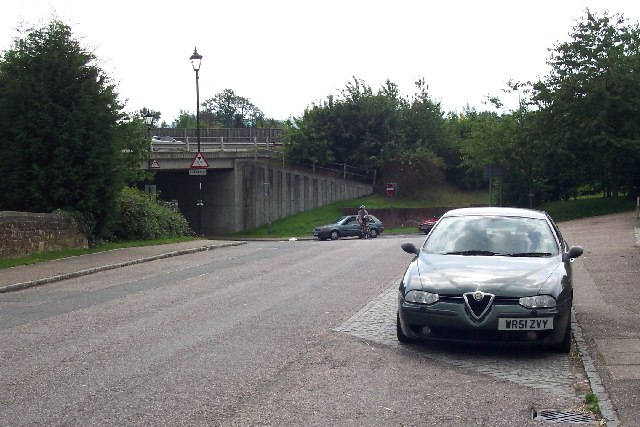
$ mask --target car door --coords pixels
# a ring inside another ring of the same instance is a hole
[[[343,231],[342,230],[342,235],[349,236],[355,236],[359,234],[359,224],[355,215],[352,215],[347,218],[344,222],[342,227]]]

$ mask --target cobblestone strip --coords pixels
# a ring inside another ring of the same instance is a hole
[[[485,354],[480,350],[467,353],[437,347],[418,344],[402,345],[396,340],[397,285],[395,283],[391,288],[387,289],[350,318],[334,330],[395,348],[403,348],[421,356],[434,359],[455,366],[529,387],[546,391],[558,396],[575,398],[576,394],[573,388],[573,381],[569,359],[567,355],[553,353],[535,352],[531,354],[516,352],[505,355],[492,352]]]

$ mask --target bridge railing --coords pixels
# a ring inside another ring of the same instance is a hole
[[[274,138],[268,137],[206,137],[200,136],[200,147],[201,151],[248,151],[260,149],[269,149],[283,144]],[[183,139],[175,139],[172,141],[156,141],[152,139],[151,146],[151,151],[157,152],[176,151],[197,151],[198,145],[198,141],[197,137],[187,137]]]

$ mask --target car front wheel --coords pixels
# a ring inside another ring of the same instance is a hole
[[[373,228],[369,230],[369,236],[372,238],[376,238],[378,236],[378,232],[377,229]]]
[[[572,331],[571,322],[570,318],[569,318],[565,333],[562,341],[554,346],[554,350],[559,353],[563,353],[567,354],[571,351],[572,345]]]
[[[333,230],[330,235],[331,240],[336,240],[340,238],[340,235],[337,230]]]

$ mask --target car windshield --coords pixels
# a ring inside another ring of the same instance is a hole
[[[422,247],[427,253],[465,255],[494,255],[532,257],[552,256],[558,254],[558,247],[553,233],[544,219],[539,219],[516,217],[476,216],[456,217],[444,217],[438,225],[434,228]]]

